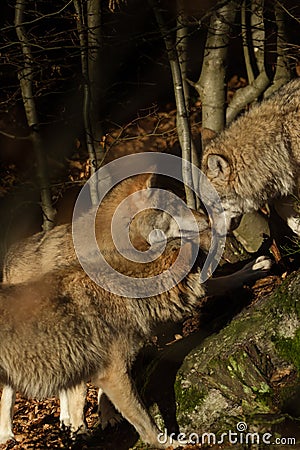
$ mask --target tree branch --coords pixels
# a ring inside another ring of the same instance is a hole
[[[265,70],[258,75],[258,76],[253,82],[253,83],[243,88],[240,88],[235,94],[232,100],[227,108],[226,115],[226,123],[228,124],[234,120],[238,113],[244,109],[246,105],[252,102],[260,96],[266,89],[270,82]]]
[[[17,136],[10,133],[6,132],[2,130],[0,130],[0,134],[10,139],[17,140],[31,140],[31,135],[25,136]]]

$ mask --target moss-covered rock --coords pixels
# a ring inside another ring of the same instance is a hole
[[[278,423],[282,423],[288,413],[297,415],[296,409],[291,407],[294,398],[294,404],[300,404],[299,388],[300,372],[300,272],[289,277],[274,294],[261,300],[243,311],[218,333],[207,338],[186,357],[176,379],[175,390],[178,407],[177,419],[181,430],[186,433],[196,433],[200,435],[208,432],[221,433],[228,430],[235,430],[239,422],[246,423],[250,430],[255,430],[260,433],[278,430]]]

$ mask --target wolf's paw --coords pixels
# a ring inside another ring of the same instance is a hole
[[[252,270],[257,270],[268,271],[271,269],[272,263],[271,259],[269,257],[265,256],[260,256],[255,260],[253,265]]]
[[[246,283],[250,281],[254,281],[265,276],[271,268],[272,264],[272,263],[271,259],[266,256],[261,256],[256,259],[257,260],[252,261],[244,266],[239,272],[239,274],[244,277],[243,278],[244,282]]]
[[[266,256],[261,256],[256,259],[256,260],[251,262],[244,267],[244,269],[250,269],[250,267],[252,271],[261,271],[265,272],[270,270],[272,265],[272,262],[270,258]]]

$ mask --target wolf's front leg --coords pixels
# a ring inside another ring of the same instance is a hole
[[[206,291],[207,295],[222,295],[229,291],[237,289],[241,287],[248,282],[253,282],[262,277],[266,276],[272,265],[271,259],[265,256],[260,256],[255,260],[247,264],[240,270],[230,275],[225,276],[221,277],[212,278],[206,281]]]
[[[4,443],[10,439],[14,439],[14,435],[12,430],[12,426],[14,407],[16,394],[15,390],[11,387],[6,384],[3,388],[2,392],[0,408],[0,443]]]
[[[137,392],[133,382],[127,371],[126,363],[124,361],[116,360],[111,363],[110,367],[106,369],[104,373],[98,375],[94,382],[99,385],[117,409],[123,416],[129,422],[133,425],[143,441],[155,448],[160,449],[166,448],[170,446],[170,443],[161,443],[158,437],[162,434],[142,403]],[[178,446],[177,442],[173,441],[172,444],[174,448]]]

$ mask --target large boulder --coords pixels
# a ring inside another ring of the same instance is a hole
[[[241,439],[249,433],[248,439],[263,439],[265,433],[269,433],[265,440],[274,440],[278,433],[283,438],[296,437],[296,427],[289,431],[291,418],[300,418],[300,271],[290,276],[272,295],[264,297],[244,310],[219,332],[204,339],[201,344],[187,355],[176,377],[175,390],[177,405],[177,420],[181,431],[187,436],[193,433],[208,440],[220,439],[229,440],[228,433],[231,433],[234,439]],[[250,433],[259,433],[258,438]],[[290,418],[287,425],[287,414]]]

